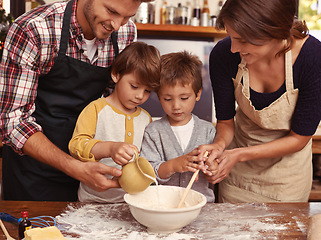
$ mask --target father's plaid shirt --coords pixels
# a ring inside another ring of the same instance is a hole
[[[62,27],[63,17],[67,2],[59,2],[42,6],[31,11],[19,17],[12,25],[8,33],[4,48],[0,71],[0,125],[2,140],[5,144],[11,145],[16,152],[22,154],[22,148],[27,139],[34,133],[42,130],[41,126],[35,122],[35,119],[31,115],[35,110],[35,105],[34,103],[37,93],[38,80],[39,76],[47,74],[54,64],[54,59],[57,55],[59,50]],[[76,7],[77,1],[75,1],[73,7],[70,28],[70,33],[69,42],[66,54],[82,61],[90,63],[87,54],[87,49],[82,30],[76,19]],[[96,40],[97,48],[97,53],[93,59],[92,64],[97,66],[108,67],[114,62],[114,51],[110,37],[105,40]],[[136,27],[130,20],[126,25],[122,26],[118,32],[118,42],[119,50],[121,51],[136,39]]]

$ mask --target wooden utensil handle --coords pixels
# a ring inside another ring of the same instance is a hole
[[[2,230],[7,238],[8,239],[12,239],[12,238],[7,231],[1,219],[0,220],[0,225]]]
[[[197,175],[198,175],[199,171],[198,169],[196,172],[195,171],[188,185],[185,190],[183,195],[177,207],[177,208],[181,208],[184,202],[191,187],[195,180]]]
[[[182,197],[177,207],[177,208],[181,208],[185,200],[190,189],[191,189],[192,185],[194,182],[199,172],[199,168],[192,176],[192,177],[184,192]],[[206,151],[204,155],[204,157],[207,157],[208,153],[208,151]]]

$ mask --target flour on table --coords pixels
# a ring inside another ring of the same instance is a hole
[[[58,227],[62,232],[66,239],[89,240],[89,239],[100,240],[117,240],[121,239],[136,240],[156,240],[160,239],[165,240],[196,239],[186,234],[175,233],[169,234],[149,234],[144,226],[140,225],[132,216],[128,207],[126,204],[108,204],[104,205],[98,204],[87,204],[79,208],[69,205],[65,212],[55,218],[58,223]]]
[[[280,239],[279,232],[285,232],[290,228],[299,229],[296,231],[305,232],[300,221],[300,216],[292,217],[293,221],[286,223],[279,223],[274,221],[276,217],[282,216],[281,213],[271,211],[267,205],[247,204],[245,208],[244,205],[230,204],[209,204],[205,205],[197,219],[177,233],[167,234],[151,234],[147,232],[145,227],[138,223],[132,216],[127,204],[88,204],[78,207],[74,207],[71,203],[66,210],[56,218],[59,228],[68,240],[74,239],[81,240],[117,240],[121,239],[134,240],[187,240],[210,239],[221,240],[268,239]]]

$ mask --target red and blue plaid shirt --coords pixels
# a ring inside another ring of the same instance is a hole
[[[37,93],[38,80],[39,76],[46,75],[54,65],[54,59],[58,54],[62,28],[63,17],[67,2],[58,2],[56,3],[42,6],[31,11],[19,17],[12,25],[7,35],[0,70],[0,123],[2,140],[4,144],[11,145],[16,152],[23,154],[22,148],[27,139],[33,134],[42,130],[41,126],[35,122],[35,119],[31,116],[35,109],[35,100]],[[68,46],[66,54],[71,57],[90,63],[90,61],[87,56],[87,48],[81,28],[76,19],[76,9],[77,1],[74,2],[70,26],[70,34]],[[96,40],[97,48],[97,52],[91,64],[103,67],[107,67],[113,64],[114,58],[114,51],[110,37],[105,40]],[[118,30],[118,42],[119,50],[121,51],[136,39],[137,32],[134,22],[130,21]]]

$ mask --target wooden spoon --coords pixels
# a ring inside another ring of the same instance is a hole
[[[8,240],[16,240],[10,236],[5,227],[1,219],[0,220],[0,224],[3,231],[7,239]]]
[[[192,177],[184,192],[182,197],[177,207],[177,208],[181,208],[183,204],[184,203],[188,193],[192,186],[192,185],[194,182],[199,172],[199,168],[192,176]],[[204,157],[207,157],[208,154],[207,150],[204,155]]]

